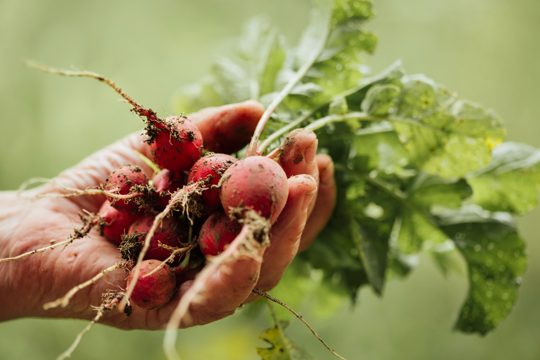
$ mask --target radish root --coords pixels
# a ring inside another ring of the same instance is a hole
[[[95,79],[111,88],[124,99],[127,103],[131,105],[134,112],[140,116],[147,118],[148,121],[153,123],[162,121],[153,110],[144,108],[135,101],[121,88],[114,82],[106,77],[95,72],[80,70],[70,70],[51,67],[31,60],[27,60],[26,65],[44,72],[57,75],[69,77],[78,77]]]
[[[54,192],[48,193],[39,193],[35,195],[30,196],[29,198],[68,198],[81,196],[92,195],[104,195],[113,199],[120,200],[127,200],[136,198],[145,195],[141,192],[135,192],[127,194],[120,194],[106,190],[97,188],[84,189],[84,190],[72,188],[62,188],[68,192],[64,193],[58,193]]]
[[[288,305],[282,301],[272,296],[266,292],[260,289],[256,288],[251,291],[255,294],[265,298],[268,301],[278,304],[284,308],[295,317],[304,325],[305,325],[316,339],[331,353],[337,358],[343,360],[347,359],[339,354],[331,347],[324,340],[310,324],[306,321],[302,315],[297,312]],[[277,324],[277,319],[274,319],[276,322]],[[273,311],[271,307],[269,308]],[[275,316],[273,313],[273,317]]]
[[[21,184],[17,190],[17,194],[20,194],[26,190],[28,190],[36,186],[41,185],[54,181],[53,179],[45,178],[41,177],[37,177],[35,178],[31,178],[25,181]]]
[[[91,330],[94,325],[101,320],[101,319],[107,311],[110,311],[117,307],[119,302],[123,296],[121,292],[109,291],[104,293],[102,297],[102,304],[98,307],[94,307],[96,314],[94,317],[81,332],[77,335],[75,339],[68,349],[58,356],[56,360],[64,360],[71,357],[71,356],[76,349],[80,343],[84,335]]]
[[[102,278],[107,274],[115,270],[126,266],[125,262],[119,262],[103,270],[90,279],[84,282],[77,285],[68,291],[64,296],[53,301],[47,303],[43,305],[43,309],[47,310],[59,307],[65,308],[69,303],[72,298],[81,290],[85,288],[94,284]]]
[[[168,257],[164,260],[155,268],[152,271],[144,276],[148,276],[152,275],[163,268],[164,266],[173,262],[176,257],[177,256],[184,253],[191,251],[195,246],[196,245],[192,244],[185,247],[179,248],[174,249]]]
[[[66,239],[57,243],[53,240],[51,245],[43,247],[28,251],[24,253],[14,256],[0,259],[0,264],[12,261],[16,261],[32,255],[48,251],[56,248],[62,246],[67,246],[76,240],[81,239],[87,236],[94,226],[96,226],[99,222],[99,217],[94,214],[90,213],[84,210],[80,217],[83,223],[83,225],[79,228],[74,229],[71,235]]]

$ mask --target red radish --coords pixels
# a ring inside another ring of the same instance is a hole
[[[149,137],[148,141],[150,145],[154,161],[162,168],[168,169],[177,175],[181,175],[185,171],[189,170],[192,166],[200,157],[203,145],[203,141],[201,133],[195,124],[190,120],[184,117],[178,116],[170,116],[162,122],[156,122],[151,124],[147,131]]]
[[[185,234],[181,232],[179,228],[171,218],[166,218],[158,227],[150,241],[150,246],[146,254],[145,259],[155,259],[163,261],[167,259],[171,254],[172,250],[165,247],[176,248],[182,247],[182,243],[187,242],[187,238]],[[138,239],[141,243],[144,243],[146,235],[149,231],[154,221],[154,216],[144,216],[133,223],[129,230],[129,235],[139,235]],[[164,247],[159,245],[161,244],[166,246]]]
[[[157,201],[157,206],[160,210],[164,209],[167,205],[171,197],[171,193],[173,193],[183,186],[184,182],[181,178],[175,177],[171,171],[167,169],[163,169],[155,175],[152,180],[152,184],[158,196]]]
[[[110,201],[105,201],[99,211],[98,215],[100,218],[100,234],[117,246],[121,244],[121,238],[124,233],[127,233],[129,228],[136,219],[138,217],[130,212],[120,211],[111,206]]]
[[[124,195],[133,194],[138,192],[137,186],[145,187],[149,180],[140,167],[133,165],[127,165],[119,168],[113,171],[106,180],[104,187],[106,191],[117,194]],[[139,208],[134,198],[125,200],[121,199],[116,199],[108,195],[108,199],[113,207],[122,211],[135,211]]]
[[[241,230],[241,225],[234,220],[229,219],[227,215],[222,212],[218,212],[211,215],[204,223],[200,231],[198,241],[201,251],[206,257],[211,256],[215,256],[223,252],[226,248],[237,236]]]
[[[223,175],[223,179],[220,196],[223,207],[229,213],[234,209],[248,208],[253,210],[273,223],[277,218],[284,207],[288,196],[288,187],[287,176],[281,167],[274,161],[266,157],[260,156],[250,156],[233,164]]]
[[[170,269],[168,265],[164,266],[150,275],[146,276],[159,266],[161,262],[157,260],[146,260],[140,263],[140,274],[130,299],[134,303],[141,308],[149,310],[161,307],[168,303],[172,298],[176,289],[176,281],[174,273]],[[134,270],[133,268],[128,277],[128,288],[132,280]]]
[[[195,183],[204,179],[207,189],[203,191],[202,196],[204,202],[208,210],[212,211],[218,209],[221,205],[219,197],[219,190],[217,186],[224,172],[233,164],[237,161],[237,159],[227,154],[210,154],[199,159],[190,170],[188,177],[188,184]]]

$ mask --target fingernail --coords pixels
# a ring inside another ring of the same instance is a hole
[[[311,201],[317,192],[317,183],[314,178],[310,175],[304,174],[300,175],[297,175],[300,177],[303,184],[305,188],[304,198],[303,202],[305,203],[307,201]]]
[[[304,153],[304,158],[306,163],[312,165],[314,164],[318,143],[318,142],[315,138],[309,146],[305,148]]]
[[[323,186],[327,185],[333,178],[334,174],[334,164],[332,161],[328,161],[323,168],[320,169],[319,176],[320,185]]]

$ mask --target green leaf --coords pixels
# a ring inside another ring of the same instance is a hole
[[[219,93],[214,85],[215,79],[209,76],[202,80],[198,83],[181,89],[174,97],[174,107],[178,113],[192,113],[206,107],[224,105],[228,99],[225,98]]]
[[[373,15],[371,1],[361,0],[337,0],[329,2],[325,0],[325,4],[331,3],[331,12],[325,13],[325,17],[319,16],[311,22],[301,41],[296,54],[297,63],[291,71],[295,71],[308,61],[312,61],[313,64],[297,86],[293,90],[290,97],[285,100],[283,106],[289,111],[297,111],[307,107],[319,106],[332,100],[332,97],[360,84],[366,69],[362,65],[362,53],[373,53],[377,40],[376,36],[370,32],[363,30],[363,23]],[[321,38],[325,43],[320,43]]]
[[[320,55],[323,50],[329,34],[331,30],[332,5],[332,1],[326,0],[318,0],[313,2],[318,6],[312,7],[308,24],[306,28],[303,32],[301,38],[294,54],[294,61],[290,70],[294,71],[297,70],[307,63],[312,64]]]
[[[335,0],[334,3],[334,9],[332,19],[333,24],[341,24],[346,23],[352,20],[366,20],[370,18],[374,15],[372,1],[368,0]]]
[[[352,221],[350,225],[350,233],[359,253],[365,268],[366,275],[375,292],[380,295],[383,290],[385,279],[387,256],[387,244],[376,239],[369,239],[369,235],[364,231],[356,221]]]
[[[233,61],[246,70],[247,74],[236,79],[241,84],[237,85],[245,88],[243,92],[238,92],[238,101],[262,98],[266,95],[274,91],[278,78],[280,72],[285,64],[286,56],[285,42],[283,38],[271,25],[265,18],[255,18],[249,22],[245,28],[243,36],[236,51]],[[217,80],[218,85],[220,82],[221,71],[215,71],[214,76]],[[223,93],[230,96],[230,93]]]
[[[350,218],[341,218],[335,215],[319,236],[319,241],[315,241],[308,250],[300,254],[298,259],[309,263],[313,268],[322,270],[325,283],[331,288],[348,296],[353,303],[356,299],[357,291],[362,286],[369,283],[369,281],[357,247],[354,243],[350,232],[352,224]]]
[[[392,122],[400,140],[408,152],[411,161],[427,173],[447,178],[460,177],[485,166],[490,162],[492,146],[503,139],[505,134],[499,119],[494,113],[477,105],[458,99],[456,95],[423,76],[404,76],[401,80],[390,85],[376,85],[369,89],[362,107],[373,115],[385,117]]]
[[[424,174],[415,179],[411,189],[412,194],[409,199],[415,204],[420,207],[428,209],[435,205],[439,207],[454,208],[459,208],[472,194],[472,190],[468,183],[463,179],[457,180],[450,180],[432,176],[428,176]]]
[[[262,360],[300,360],[309,359],[306,353],[298,349],[285,334],[284,331],[289,323],[285,321],[281,321],[273,327],[265,330],[259,337],[267,344],[267,347],[258,347],[257,352],[261,359]]]
[[[489,166],[478,173],[468,178],[469,182],[474,190],[474,202],[489,210],[496,211],[506,211],[517,214],[523,214],[532,210],[537,206],[540,189],[540,151],[528,145],[513,143],[506,143],[495,148],[492,161]]]
[[[440,213],[442,228],[453,240],[466,261],[468,270],[469,284],[468,294],[455,325],[456,329],[469,333],[478,333],[484,335],[495,328],[510,312],[517,299],[517,294],[526,266],[525,245],[514,226],[510,217],[504,213],[489,213],[473,206],[459,210]]]
[[[338,203],[343,213],[348,212],[355,215],[349,222],[348,238],[352,239],[354,252],[362,266],[362,271],[356,271],[361,280],[366,278],[376,294],[382,294],[385,285],[389,254],[389,241],[393,229],[392,225],[397,215],[399,201],[395,199],[390,190],[379,188],[375,186],[372,179],[366,178],[359,181],[365,181],[364,188],[364,193],[348,194],[347,200]],[[351,177],[351,181],[357,183],[358,179]],[[321,241],[332,241],[322,237]],[[328,269],[330,275],[333,269]],[[342,213],[342,217],[347,216]]]
[[[364,160],[366,164],[364,171],[366,173],[372,170],[376,170],[388,174],[402,174],[404,169],[408,164],[408,156],[406,151],[400,142],[390,123],[381,123],[369,127],[358,132],[354,138],[354,146],[355,156]]]
[[[401,211],[396,221],[394,230],[396,235],[392,247],[397,250],[400,256],[407,256],[416,254],[425,249],[431,251],[435,258],[441,260],[442,254],[450,250],[448,237],[440,228],[432,212],[438,209],[458,208],[471,194],[471,189],[465,180],[449,180],[421,173],[411,180],[403,194],[404,199],[401,204]]]
[[[416,210],[404,207],[399,218],[400,221],[398,229],[399,229],[396,245],[400,252],[401,253],[406,255],[418,253],[423,249],[423,245],[427,243],[431,245],[439,245],[445,243],[448,239],[437,226],[426,214]]]
[[[393,246],[400,254],[407,255],[415,254],[424,249],[425,245],[434,252],[439,252],[441,248],[445,248],[449,239],[440,229],[439,225],[433,217],[431,211],[438,208],[453,208],[460,207],[464,200],[471,196],[471,189],[464,180],[453,181],[424,174],[421,174],[410,182],[411,184],[406,191],[401,206],[401,211],[396,221],[395,226],[396,237]]]
[[[178,111],[186,113],[196,111],[205,107],[222,105],[252,99],[261,99],[273,92],[277,84],[279,75],[284,66],[287,54],[283,39],[267,20],[260,18],[255,18],[247,24],[238,45],[230,58],[223,58],[215,62],[211,69],[211,74],[202,80],[199,84],[182,89],[175,98],[175,105]]]
[[[257,89],[252,78],[253,74],[239,64],[229,59],[222,59],[214,64],[212,71],[217,81],[214,85],[216,92],[220,94],[225,103],[232,103],[241,101],[247,98],[253,98],[257,93]]]
[[[442,246],[434,249],[430,252],[431,257],[435,264],[445,277],[451,273],[456,273],[460,275],[466,274],[462,266],[463,260],[460,253],[456,251],[455,246],[453,242],[449,243],[446,243]]]
[[[362,110],[367,113],[377,116],[383,116],[388,115],[397,111],[399,97],[401,90],[398,86],[390,84],[391,85],[382,85],[373,87],[373,89],[369,90],[365,98],[362,103]]]

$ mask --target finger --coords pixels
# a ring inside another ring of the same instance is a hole
[[[282,146],[279,158],[279,162],[288,177],[301,174],[307,174],[313,176],[316,180],[318,179],[317,166],[315,159],[318,143],[317,137],[313,131],[302,129],[297,129],[287,136]]]
[[[207,281],[204,286],[206,290],[198,300],[190,306],[189,315],[181,324],[181,327],[187,327],[205,324],[221,319],[234,313],[237,308],[243,304],[250,295],[256,283],[259,276],[261,261],[248,257],[241,257],[231,260],[221,266],[219,270]],[[181,295],[185,296],[185,294],[193,288],[193,284],[189,284],[184,283],[181,289]]]
[[[334,176],[334,165],[332,160],[328,155],[322,154],[318,154],[316,160],[319,171],[319,187],[314,208],[308,220],[300,242],[300,250],[306,249],[314,240],[321,230],[325,227],[329,220],[335,207],[336,199],[336,188]]]
[[[239,150],[249,142],[258,122],[264,111],[262,105],[254,101],[246,101],[246,102],[205,109],[193,114],[189,116],[197,125],[202,134],[205,148],[210,151],[226,153],[232,153]]]
[[[318,168],[315,160],[318,144],[318,139],[313,131],[304,129],[297,129],[290,133],[286,138],[281,148],[279,159],[280,164],[288,176],[292,176],[302,174],[306,174],[312,176],[318,183],[319,179]],[[307,204],[309,215],[313,209],[315,202],[315,198],[313,198],[311,203]]]
[[[257,287],[264,290],[268,290],[274,287],[282,276],[285,270],[297,253],[301,236],[305,226],[308,215],[308,205],[314,200],[317,190],[317,184],[313,177],[306,175],[295,175],[289,179],[289,193],[287,203],[275,224],[273,225],[270,236],[270,246],[265,253],[261,270],[261,275]]]

